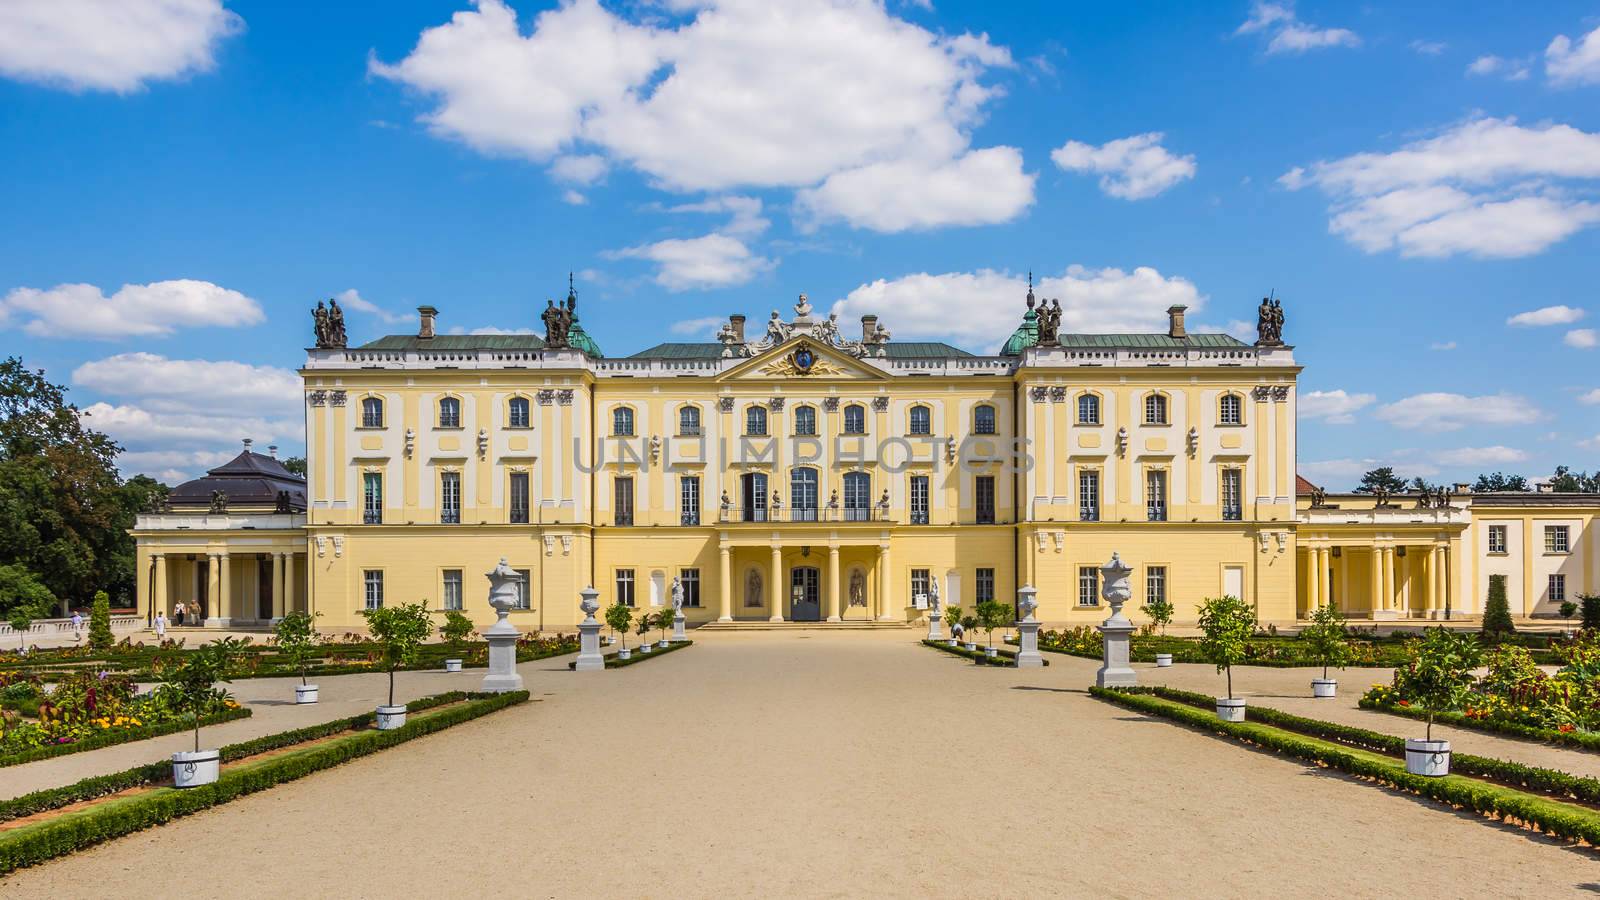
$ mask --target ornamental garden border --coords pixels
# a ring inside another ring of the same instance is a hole
[[[1473,718],[1458,711],[1441,711],[1434,715],[1434,723],[1535,742],[1564,746],[1590,752],[1600,752],[1600,734],[1580,731],[1565,732],[1516,723]],[[1364,697],[1358,701],[1359,707],[1365,710],[1420,720],[1426,719],[1426,713],[1419,709],[1375,702]]]
[[[922,644],[940,651],[973,660],[977,664],[998,667],[1016,667],[1017,651],[997,647],[997,656],[993,658],[988,657],[982,648],[975,650],[967,650],[959,645],[954,647],[950,646],[946,640],[923,639]],[[1049,660],[1042,660],[1045,666],[1049,665]]]
[[[649,653],[637,652],[631,653],[628,659],[620,659],[615,653],[604,655],[604,668],[609,669],[622,668],[640,663],[669,654],[692,645],[695,641],[689,640],[671,641],[666,648],[655,646]],[[576,660],[568,662],[568,669],[576,670]]]
[[[178,719],[161,725],[109,729],[72,743],[49,745],[0,756],[0,768],[4,768],[117,745],[188,731],[196,727],[192,720]],[[201,718],[199,725],[203,727],[249,718],[253,714],[251,709],[242,706]]]

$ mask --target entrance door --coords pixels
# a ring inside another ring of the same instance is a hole
[[[790,620],[795,621],[820,621],[820,573],[817,567],[796,567],[791,570],[791,603]]]
[[[258,619],[262,621],[269,621],[272,617],[274,599],[272,595],[274,586],[273,569],[274,561],[271,557],[263,555],[258,557],[257,568],[258,575],[257,579]]]
[[[1223,571],[1223,593],[1238,599],[1244,599],[1244,568],[1239,566],[1224,566]]]

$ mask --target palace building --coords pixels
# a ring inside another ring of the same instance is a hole
[[[1582,540],[1600,507],[1593,496],[1547,495],[1328,496],[1295,477],[1297,362],[1282,338],[1282,306],[1262,301],[1256,343],[1186,329],[1183,306],[1172,307],[1164,333],[1063,334],[1060,303],[1038,302],[1030,288],[1015,332],[997,355],[978,355],[945,343],[897,341],[876,315],[848,325],[814,311],[803,294],[787,318],[775,310],[758,330],[732,314],[713,342],[659,344],[624,357],[607,357],[578,321],[575,293],[543,310],[544,335],[441,335],[433,307],[419,308],[419,331],[346,347],[341,310],[318,306],[317,339],[304,364],[307,478],[252,450],[173,493],[170,507],[139,517],[140,612],[186,603],[214,627],[266,623],[290,610],[315,610],[324,629],[361,628],[361,609],[400,601],[461,610],[481,626],[493,620],[484,576],[502,557],[524,576],[523,609],[511,615],[524,630],[572,630],[580,619],[578,590],[593,584],[602,600],[649,607],[670,603],[672,581],[682,584],[690,622],[906,622],[922,617],[931,595],[967,606],[1035,585],[1042,621],[1088,625],[1104,619],[1098,569],[1115,551],[1135,567],[1136,604],[1166,598],[1184,623],[1204,598],[1233,593],[1256,605],[1263,622],[1289,623],[1324,602],[1376,620],[1476,615],[1490,574],[1511,574],[1513,611],[1544,612],[1600,580],[1600,542]]]

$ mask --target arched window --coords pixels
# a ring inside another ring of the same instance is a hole
[[[695,406],[684,406],[679,409],[679,434],[686,436],[696,436],[701,434],[701,410]]]
[[[1144,406],[1144,423],[1152,425],[1163,425],[1168,424],[1168,404],[1167,397],[1158,393],[1151,393],[1146,396]]]
[[[1226,425],[1242,425],[1242,401],[1238,394],[1223,394],[1219,401],[1219,424]]]
[[[438,428],[460,428],[460,400],[453,397],[441,398],[438,404]]]
[[[613,436],[632,436],[634,432],[634,411],[627,407],[616,407],[613,412]]]
[[[817,435],[816,412],[814,407],[808,406],[798,406],[794,412],[794,434],[804,436]]]
[[[973,413],[973,433],[980,435],[996,435],[996,415],[994,406],[983,404],[975,407]]]
[[[746,434],[753,436],[765,436],[767,432],[768,415],[766,409],[760,406],[753,405],[747,408],[746,419]]]
[[[530,416],[530,408],[528,399],[524,397],[512,397],[508,403],[508,428],[529,428]]]
[[[381,428],[384,424],[384,404],[380,398],[369,397],[362,400],[362,427],[371,428]]]
[[[1079,396],[1077,404],[1077,423],[1085,425],[1101,425],[1101,411],[1100,396],[1090,393],[1084,393]]]
[[[797,468],[791,472],[791,503],[792,517],[794,521],[816,521],[818,508],[818,471],[812,468]]]
[[[865,434],[865,408],[857,403],[844,407],[844,433],[855,435]]]
[[[845,521],[866,521],[870,519],[871,487],[870,475],[864,472],[850,472],[843,475],[843,504]]]
[[[911,407],[909,414],[909,433],[913,435],[931,435],[931,409],[926,406],[918,405]]]

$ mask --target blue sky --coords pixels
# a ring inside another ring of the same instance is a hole
[[[610,354],[706,335],[731,311],[761,318],[801,293],[848,319],[876,311],[898,338],[947,339],[980,353],[994,350],[1022,313],[1022,279],[1031,268],[1074,330],[1156,330],[1169,302],[1189,302],[1191,324],[1240,331],[1268,289],[1283,297],[1302,374],[1301,471],[1337,489],[1374,464],[1445,480],[1497,469],[1542,476],[1559,463],[1592,469],[1600,444],[1596,269],[1600,227],[1600,4],[1342,4],[780,3],[388,2],[375,9],[348,4],[198,0],[56,0],[0,5],[0,159],[7,213],[0,248],[0,350],[43,368],[129,448],[123,467],[175,480],[221,460],[246,436],[302,452],[296,379],[316,300],[353,291],[351,339],[412,330],[415,305],[437,305],[443,329],[526,329],[576,270],[584,325]]]

